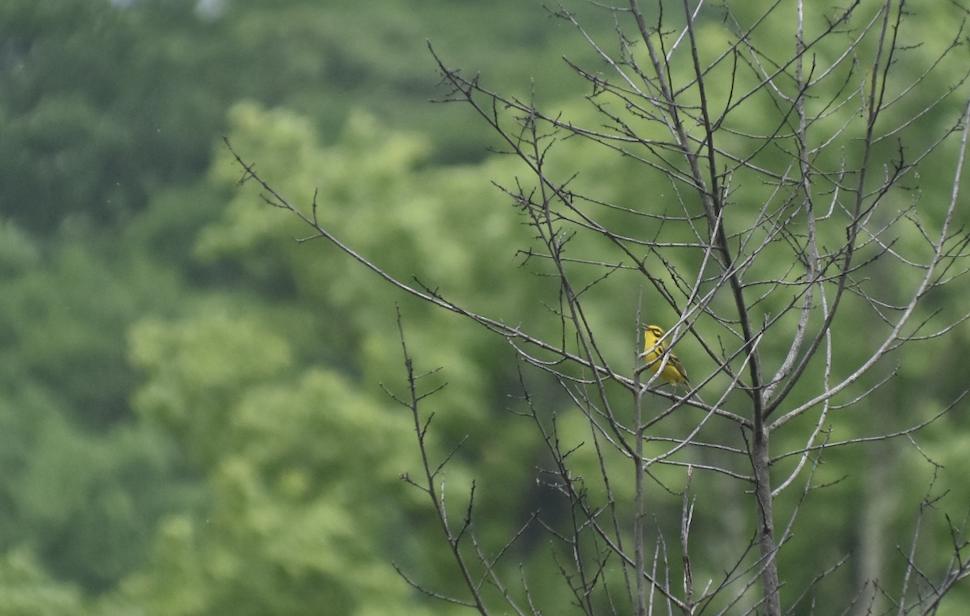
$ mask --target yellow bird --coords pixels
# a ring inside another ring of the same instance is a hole
[[[661,340],[665,333],[663,329],[656,325],[649,325],[644,328],[644,356],[647,367],[650,371],[656,374],[663,364],[663,368],[658,375],[665,381],[675,385],[685,383],[689,385],[686,371],[679,359],[672,351],[668,353],[667,343]],[[663,357],[666,353],[667,357],[665,364]]]

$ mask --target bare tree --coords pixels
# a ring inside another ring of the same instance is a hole
[[[507,339],[522,362],[555,380],[586,419],[588,440],[581,445],[563,442],[558,418],[530,396],[523,380],[530,415],[548,447],[547,482],[569,500],[568,525],[546,525],[557,551],[559,568],[581,613],[767,614],[814,613],[817,588],[850,559],[849,551],[809,575],[811,582],[799,589],[788,584],[797,558],[783,558],[798,526],[811,535],[813,522],[799,518],[803,506],[819,489],[818,466],[841,449],[882,443],[893,449],[916,448],[916,434],[964,398],[962,394],[940,413],[899,426],[873,418],[870,433],[841,437],[831,426],[851,410],[872,405],[897,374],[892,365],[904,345],[943,336],[970,314],[926,306],[928,300],[966,272],[970,237],[959,227],[958,208],[968,136],[963,10],[952,3],[954,29],[929,57],[906,27],[919,19],[905,1],[855,1],[840,10],[795,0],[719,4],[633,1],[612,9],[617,37],[605,47],[564,9],[555,14],[575,27],[602,59],[597,68],[570,65],[592,87],[588,97],[600,123],[582,126],[565,115],[487,89],[435,57],[450,94],[445,99],[471,105],[527,169],[515,185],[501,187],[525,217],[537,240],[522,253],[557,279],[559,306],[548,310],[560,333],[552,340],[450,301],[437,291],[394,278],[317,223],[315,202],[306,211],[290,203],[236,155],[247,176],[262,185],[267,202],[295,213],[321,236],[394,285],[442,309],[462,315]],[[508,553],[488,554],[476,541],[473,497],[462,520],[449,518],[440,475],[448,460],[432,460],[425,442],[432,422],[422,414],[420,380],[405,349],[409,395],[400,401],[412,410],[426,473],[406,479],[428,494],[472,599],[449,598],[483,613],[542,614],[528,590],[528,579],[503,579],[497,565]],[[902,551],[903,578],[898,584],[870,583],[838,606],[838,612],[934,614],[944,596],[970,573],[963,524],[944,520],[953,542],[949,560],[932,553],[924,566],[918,549],[941,489],[928,484],[909,550]],[[674,314],[663,343],[700,349],[687,385],[672,389],[643,363],[643,352],[619,365],[600,343],[587,298],[614,279],[646,286],[645,299],[628,327],[632,340],[656,313]],[[554,156],[570,137],[614,155],[617,168],[632,163],[653,191],[637,203],[618,203],[575,187],[584,169],[564,168]],[[694,544],[696,481],[706,477],[746,506],[739,533],[751,533],[699,558]],[[656,491],[679,498],[680,519],[673,536],[653,506]],[[598,478],[576,472],[579,447],[596,453]],[[921,182],[920,173],[937,179],[944,168],[946,190]],[[485,588],[497,589],[502,607],[493,606]],[[618,473],[610,459],[625,459],[627,472]]]

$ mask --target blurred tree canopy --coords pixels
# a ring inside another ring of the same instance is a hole
[[[351,109],[363,107],[395,124],[427,131],[437,143],[436,156],[446,160],[481,158],[486,131],[457,112],[426,104],[438,80],[425,41],[434,39],[444,51],[480,68],[488,57],[489,79],[521,85],[538,72],[567,75],[553,51],[561,30],[548,27],[539,3],[504,0],[482,4],[424,0],[410,3],[294,0],[215,2],[211,13],[196,7],[196,0],[149,0],[114,4],[106,0],[63,0],[41,3],[11,0],[0,7],[0,159],[0,202],[5,219],[33,232],[47,235],[73,216],[87,218],[100,225],[126,222],[164,188],[193,183],[206,171],[217,137],[226,131],[226,110],[236,101],[250,98],[270,107],[283,105],[306,115],[327,139],[335,138]],[[551,80],[542,89],[554,95],[567,89]]]
[[[536,477],[547,456],[519,410],[519,370],[504,342],[393,290],[324,243],[294,243],[306,230],[251,191],[222,142],[223,135],[295,203],[318,202],[318,216],[342,239],[403,279],[412,277],[487,314],[515,315],[525,325],[542,327],[536,314],[556,305],[557,286],[526,253],[533,239],[509,201],[491,182],[511,184],[521,170],[512,159],[486,152],[496,139],[463,108],[426,102],[442,95],[427,40],[443,57],[524,98],[533,97],[581,120],[593,117],[580,81],[560,58],[596,65],[595,54],[571,26],[549,18],[539,2],[295,0],[135,0],[4,0],[0,9],[0,603],[20,614],[395,614],[464,614],[462,608],[422,597],[394,569],[448,595],[460,585],[421,496],[398,477],[417,470],[413,423],[384,392],[405,386],[396,308],[410,351],[436,387],[433,447],[442,458],[455,451],[448,481],[457,518],[473,480],[495,534],[480,537],[487,549],[499,549],[538,509],[551,527],[570,512]],[[947,339],[925,343],[924,356],[900,358],[896,412],[930,416],[966,386],[956,365],[970,342],[965,324]],[[641,167],[570,140],[555,153],[555,166],[576,171],[583,190],[625,207],[665,196]],[[616,361],[633,363],[639,283],[620,276],[595,290],[592,318]],[[812,504],[835,546],[863,541],[864,524],[851,505],[861,488],[856,477],[833,488],[832,503]],[[519,560],[545,562],[547,574],[529,582],[549,613],[563,613],[570,605],[547,546],[526,535]],[[959,475],[969,433],[965,417],[949,414],[933,428],[938,440],[923,445],[951,464],[939,472]],[[846,461],[861,467],[888,465],[897,500],[921,493],[928,478],[906,472],[907,460],[886,461],[874,450]],[[583,25],[608,44],[615,25],[609,12],[575,1]],[[931,34],[942,13],[915,2],[913,27]],[[570,407],[560,391],[540,380],[529,385],[554,408]],[[908,528],[889,502],[884,525],[906,536]],[[708,528],[697,531],[711,543],[740,529]],[[861,436],[866,420],[837,428]],[[688,348],[678,352],[690,364],[705,361]],[[719,15],[711,12],[706,26],[717,36]],[[939,297],[941,311],[965,297]],[[579,432],[565,415],[563,438]],[[923,193],[938,191],[929,172]],[[679,496],[662,505],[679,512]],[[593,259],[601,245],[581,247]],[[738,506],[728,498],[707,507]]]

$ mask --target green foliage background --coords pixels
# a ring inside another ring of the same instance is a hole
[[[511,184],[522,171],[511,158],[488,154],[496,139],[466,108],[430,104],[438,78],[426,41],[445,59],[495,85],[595,126],[597,116],[581,101],[586,89],[560,58],[599,66],[576,30],[547,16],[538,2],[226,0],[207,13],[188,0],[151,0],[114,4],[101,0],[5,0],[0,6],[0,602],[5,614],[451,614],[462,609],[417,594],[393,568],[444,594],[463,595],[428,504],[399,477],[419,470],[413,423],[383,390],[404,391],[404,373],[395,306],[400,306],[409,349],[421,371],[444,367],[423,385],[448,384],[431,401],[433,450],[442,458],[463,441],[446,473],[452,515],[460,520],[474,479],[482,545],[496,551],[537,510],[554,527],[568,515],[566,504],[535,481],[546,458],[537,434],[522,416],[518,367],[504,341],[390,288],[326,243],[289,241],[308,233],[294,218],[266,206],[255,190],[239,186],[240,171],[222,145],[222,135],[295,204],[318,202],[321,223],[402,280],[416,279],[475,310],[555,336],[547,308],[557,304],[557,288],[538,263],[521,256],[533,240],[525,222],[491,183]],[[863,543],[873,522],[858,501],[877,502],[884,545],[904,544],[929,477],[916,452],[900,458],[877,446],[839,453],[820,473],[819,483],[845,477],[804,513],[830,539],[791,550],[812,566],[797,567],[789,585],[799,589],[850,546]],[[858,408],[838,419],[834,434],[840,438],[876,433],[872,425],[904,425],[937,412],[966,385],[960,364],[970,331],[962,324],[948,338],[908,349],[882,408]],[[572,140],[555,152],[555,165],[579,173],[576,188],[625,207],[640,208],[646,193],[659,211],[663,193],[637,165]],[[619,277],[589,294],[590,317],[613,362],[633,362],[635,317],[643,281]],[[699,501],[695,544],[714,554],[745,538],[746,499],[713,482]],[[528,531],[500,567],[515,579],[517,562],[531,563],[529,583],[547,613],[566,613],[570,600],[542,534]],[[955,413],[934,424],[922,446],[944,464],[941,482],[958,485],[969,437],[965,413]],[[547,412],[560,412],[562,438],[581,443],[583,424],[553,384],[527,376],[532,393]],[[607,45],[614,33],[610,14],[575,2],[582,22]],[[657,492],[658,526],[678,523],[679,497]],[[948,169],[925,173],[924,199],[945,195]],[[923,6],[912,18],[917,37],[933,30],[942,13]],[[849,573],[833,582],[832,593],[852,593],[857,582]],[[887,549],[881,566],[890,580],[903,566]],[[709,369],[688,347],[678,351],[693,371]],[[958,288],[938,306],[967,305],[966,291]],[[965,490],[939,506],[958,513],[966,504]],[[581,449],[575,457],[595,474],[593,453]],[[886,493],[866,494],[875,472]],[[576,247],[596,256],[596,242]],[[710,20],[712,45],[720,26]]]

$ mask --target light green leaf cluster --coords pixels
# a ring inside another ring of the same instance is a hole
[[[162,534],[150,567],[132,577],[117,600],[131,605],[154,602],[162,613],[184,603],[186,612],[243,609],[245,604],[271,601],[279,613],[303,613],[286,598],[301,597],[300,606],[341,605],[343,614],[422,609],[390,564],[391,558],[420,581],[462,595],[436,526],[422,494],[399,481],[402,472],[420,478],[413,418],[378,386],[382,384],[406,400],[404,361],[394,304],[400,305],[405,342],[418,374],[445,367],[418,380],[419,393],[446,385],[422,406],[421,422],[434,415],[428,446],[432,467],[460,445],[447,468],[447,510],[454,521],[464,519],[471,480],[476,479],[476,515],[495,523],[481,526],[480,544],[497,550],[527,517],[537,458],[543,451],[529,420],[508,413],[517,370],[503,342],[445,312],[427,308],[319,240],[304,245],[285,241],[286,236],[305,236],[313,231],[245,187],[233,193],[222,218],[202,230],[196,254],[213,263],[241,263],[250,278],[270,286],[282,276],[289,292],[257,302],[240,293],[194,304],[179,318],[146,318],[130,329],[130,359],[147,377],[132,399],[138,414],[169,429],[203,467],[212,490],[212,507],[205,519],[174,517]],[[318,222],[406,283],[417,279],[488,314],[511,315],[540,298],[542,286],[514,284],[516,250],[531,242],[498,190],[488,191],[489,179],[513,175],[501,159],[478,166],[439,168],[424,164],[427,147],[423,139],[390,131],[365,115],[353,116],[337,144],[321,148],[305,121],[293,113],[243,103],[232,110],[230,140],[237,152],[254,151],[269,163],[256,165],[285,197],[307,213],[316,191]],[[210,175],[212,183],[234,188],[240,176],[227,152],[222,152]],[[161,580],[166,571],[183,566],[208,583],[174,590]],[[434,605],[437,614],[449,611],[447,604]]]
[[[12,616],[83,616],[86,612],[81,593],[75,588],[52,580],[35,560],[31,552],[24,549],[8,551],[0,560],[0,603],[3,607],[3,613]]]
[[[405,583],[386,560],[384,542],[390,529],[402,523],[398,514],[387,517],[387,507],[397,499],[407,502],[398,474],[416,469],[412,422],[406,412],[376,402],[331,369],[294,368],[291,348],[269,323],[260,323],[249,317],[206,311],[171,323],[149,318],[131,330],[132,359],[147,373],[146,383],[135,395],[134,406],[143,416],[171,428],[193,453],[210,479],[214,501],[204,519],[173,517],[163,526],[149,568],[133,576],[114,600],[131,605],[155,605],[150,614],[248,614],[269,608],[276,613],[317,613],[320,605],[331,605],[344,614],[367,614],[382,608],[387,613],[421,613]]]

